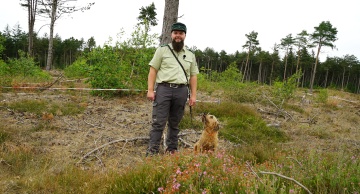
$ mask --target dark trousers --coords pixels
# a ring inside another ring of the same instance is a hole
[[[150,132],[150,137],[149,146],[147,152],[149,154],[155,154],[159,152],[160,143],[163,132],[167,122],[168,128],[166,142],[167,147],[167,151],[171,152],[177,150],[178,144],[178,138],[179,128],[178,126],[184,114],[185,107],[188,95],[188,88],[186,87],[173,88],[166,86],[158,85],[156,89],[156,95],[154,103],[153,101],[152,124]]]

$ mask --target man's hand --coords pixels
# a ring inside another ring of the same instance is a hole
[[[196,102],[196,97],[190,97],[189,102],[189,106],[195,106]]]
[[[155,92],[151,90],[150,89],[147,93],[147,99],[151,101],[154,101],[155,99]]]

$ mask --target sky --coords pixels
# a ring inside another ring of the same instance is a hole
[[[329,47],[323,47],[319,59],[323,61],[328,57],[342,57],[347,54],[356,56],[360,61],[360,11],[358,11],[360,0],[304,0],[300,1],[280,0],[257,0],[247,1],[225,0],[198,0],[194,1],[186,0],[180,0],[179,7],[179,22],[186,24],[188,29],[185,44],[190,47],[194,46],[203,51],[207,46],[218,52],[223,50],[228,54],[244,51],[242,47],[247,40],[245,35],[253,31],[258,33],[259,46],[264,50],[271,52],[274,44],[279,44],[283,38],[290,34],[294,37],[303,30],[312,33],[321,22],[328,21],[338,30],[337,39],[333,44],[337,47],[333,50]],[[138,21],[139,9],[154,3],[156,8],[158,25],[152,28],[152,33],[161,34],[165,2],[164,0],[77,0],[76,5],[80,6],[90,2],[96,3],[89,11],[75,13],[61,18],[56,22],[55,31],[63,40],[72,37],[79,39],[83,38],[86,42],[89,38],[94,37],[97,44],[101,46],[111,38],[115,41],[119,40],[117,35],[123,30],[125,34],[121,40],[128,39]],[[20,0],[0,0],[0,31],[4,31],[7,24],[11,28],[18,24],[22,27],[23,31],[27,32],[27,11],[19,5]],[[49,33],[48,20],[38,17],[35,26],[35,30],[41,36]]]

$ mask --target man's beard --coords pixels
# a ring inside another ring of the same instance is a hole
[[[180,52],[184,46],[184,40],[183,40],[179,42],[174,41],[176,40],[172,40],[172,45],[174,49],[176,52]]]

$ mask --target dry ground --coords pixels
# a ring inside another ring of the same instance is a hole
[[[70,102],[75,102],[86,109],[82,114],[72,116],[61,115],[61,111],[52,118],[41,117],[24,112],[18,112],[10,110],[4,106],[0,109],[0,116],[1,124],[5,130],[12,130],[12,139],[3,144],[9,149],[17,149],[22,148],[33,149],[40,153],[47,153],[58,165],[53,167],[55,172],[66,165],[80,162],[80,166],[84,168],[95,167],[104,168],[120,168],[131,165],[144,159],[151,119],[151,102],[147,101],[145,96],[132,96],[108,99],[91,96],[87,91],[61,91],[48,90],[41,92],[28,92],[20,91],[0,93],[1,104],[7,104],[24,99],[42,99],[53,103]],[[313,96],[309,96],[304,99],[295,98],[292,103],[296,106],[305,111],[302,113],[289,109],[281,112],[285,117],[276,117],[277,107],[269,105],[265,106],[260,104],[252,105],[262,116],[267,123],[279,125],[292,139],[282,146],[286,147],[303,147],[308,149],[331,150],[348,149],[358,154],[360,153],[360,96],[352,94],[337,92],[330,95],[327,105],[316,103]],[[195,133],[184,136],[185,142],[193,144],[200,135]],[[219,100],[198,92],[199,101]],[[41,124],[45,124],[47,129],[37,131],[33,129]],[[222,140],[219,145],[224,147],[230,144]],[[191,129],[182,132],[196,132]],[[107,144],[118,140],[119,142]],[[195,114],[195,119],[200,119]]]

